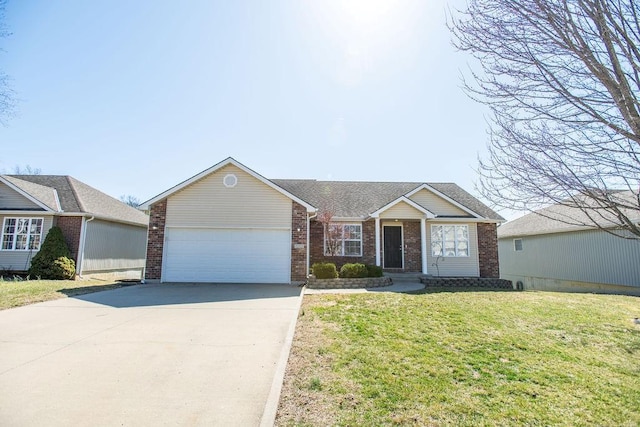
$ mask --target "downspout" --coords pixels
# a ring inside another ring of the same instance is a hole
[[[317,210],[312,216],[307,215],[307,228],[306,249],[306,266],[307,276],[311,275],[310,274],[310,220],[318,216]]]
[[[84,259],[85,244],[86,232],[87,223],[95,219],[94,215],[88,219],[83,216],[82,219],[82,223],[80,233],[80,246],[78,252],[78,258],[76,268],[76,274],[82,278],[82,270]]]

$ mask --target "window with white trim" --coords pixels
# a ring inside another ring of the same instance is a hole
[[[431,239],[432,255],[435,257],[439,256],[446,257],[469,257],[469,234],[468,225],[431,225]]]
[[[514,250],[517,251],[523,251],[523,243],[522,239],[514,239]]]
[[[362,256],[362,228],[361,224],[349,224],[331,223],[325,225],[324,234],[324,252],[325,256]]]
[[[39,250],[42,239],[43,223],[43,218],[25,218],[5,217],[2,230],[1,250],[14,250],[16,251]]]

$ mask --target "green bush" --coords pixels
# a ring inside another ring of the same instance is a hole
[[[33,257],[29,271],[30,277],[34,278],[63,280],[64,279],[73,279],[75,275],[75,263],[70,257],[70,252],[62,234],[62,230],[58,227],[52,227],[49,231],[38,253]]]
[[[345,278],[363,278],[367,277],[367,268],[364,264],[358,263],[347,263],[342,266],[340,270],[340,277]]]
[[[336,267],[334,263],[314,263],[312,266],[312,271],[317,279],[332,279],[338,277],[338,273]]]
[[[367,277],[383,277],[383,271],[382,267],[374,265],[368,265],[366,266],[367,270]]]

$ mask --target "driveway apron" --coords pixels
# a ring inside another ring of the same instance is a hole
[[[295,321],[300,301],[301,288],[289,285],[227,284],[163,284],[159,285],[139,285],[0,311],[0,425],[15,426],[96,426],[195,425],[246,426],[259,425],[291,324]]]

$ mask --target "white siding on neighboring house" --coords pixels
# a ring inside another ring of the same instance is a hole
[[[478,249],[477,226],[474,222],[466,224],[460,223],[448,223],[440,221],[435,222],[431,221],[427,221],[427,269],[429,274],[436,276],[479,276],[479,262]],[[468,225],[469,252],[469,256],[465,257],[435,257],[432,255],[431,236],[431,225]],[[436,262],[438,267],[436,268]]]
[[[25,271],[29,269],[31,260],[38,251],[22,251],[0,250],[0,270]],[[4,215],[0,213],[0,237],[2,233],[1,227],[3,226],[5,217],[33,218],[43,218],[42,243],[53,224],[53,216],[38,215],[37,213],[31,212],[25,212],[25,214],[13,215]]]
[[[439,215],[450,216],[467,216],[469,213],[461,209],[453,204],[431,192],[426,189],[423,189],[408,197],[412,200],[424,207],[437,216]]]
[[[0,183],[0,209],[13,210],[43,210],[40,206],[28,199],[3,183]]]
[[[290,199],[233,165],[227,165],[214,173],[170,196],[167,201],[166,227],[200,227],[223,228],[227,227],[282,228],[291,229],[291,217],[292,203]],[[224,187],[223,178],[228,174],[235,174],[238,179],[237,185],[232,188]]]
[[[425,214],[416,209],[412,206],[405,202],[400,202],[395,205],[381,213],[379,218],[404,219],[421,219],[425,217]]]
[[[100,220],[87,221],[85,235],[84,259],[81,274],[100,271],[119,270],[134,270],[144,268],[146,246],[147,228],[143,226],[137,226]]]
[[[521,280],[527,288],[549,289],[575,286],[571,282],[581,282],[583,287],[589,284],[607,284],[640,287],[640,241],[619,238],[600,230],[579,231],[531,236],[515,237],[522,240],[522,251],[514,251],[513,237],[499,238],[499,256],[501,277],[515,281]],[[607,289],[599,288],[594,291]]]

